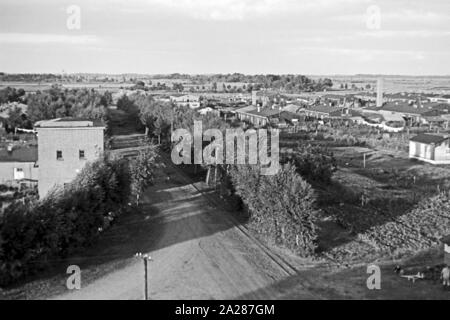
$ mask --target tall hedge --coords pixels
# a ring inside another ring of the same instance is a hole
[[[318,212],[314,205],[315,199],[312,187],[297,173],[294,165],[288,163],[282,167],[276,175],[266,176],[260,174],[260,168],[256,166],[235,166],[231,171],[231,177],[237,195],[239,195],[251,214],[249,223],[251,228],[271,239],[277,243],[289,248],[302,256],[312,255],[316,249]]]
[[[132,178],[127,160],[112,160],[104,158],[87,165],[75,179],[75,180],[63,189],[55,190],[42,200],[31,205],[26,206],[19,202],[11,204],[5,211],[0,220],[0,285],[4,286],[26,275],[40,271],[56,258],[63,258],[75,250],[90,245],[113,218],[121,212],[130,199]]]

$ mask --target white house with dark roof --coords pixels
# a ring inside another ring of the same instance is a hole
[[[36,184],[38,181],[37,153],[37,146],[10,146],[5,149],[0,149],[0,184],[11,185],[17,185],[22,183],[29,184]]]
[[[435,164],[450,164],[450,137],[445,135],[429,134],[420,134],[410,139],[409,148],[409,158],[416,159],[430,163]]]

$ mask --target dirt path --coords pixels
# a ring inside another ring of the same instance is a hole
[[[186,183],[186,177],[172,167],[168,167],[161,171],[154,186],[147,191],[143,201],[152,206],[145,206],[144,215],[140,227],[136,229],[136,237],[128,235],[127,241],[132,242],[142,238],[142,232],[148,232],[149,245],[135,244],[136,250],[148,248],[145,252],[150,254],[154,260],[149,263],[149,290],[151,299],[230,299],[242,297],[253,299],[276,299],[280,294],[274,284],[293,276],[295,271],[277,261],[251,237],[227,217],[228,213],[217,209],[193,186]],[[55,299],[143,299],[143,261],[128,258],[129,262],[122,267],[111,270],[84,286],[80,290],[70,291],[51,297]],[[297,298],[318,298],[311,292],[302,292],[301,287],[296,289]]]

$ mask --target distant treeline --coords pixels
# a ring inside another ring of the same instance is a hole
[[[252,84],[256,87],[261,88],[283,89],[287,91],[316,91],[331,88],[333,84],[331,79],[326,78],[315,81],[303,75],[285,74],[281,75],[271,74],[247,75],[239,73],[227,74],[197,75],[193,75],[174,73],[175,74],[163,75],[155,75],[150,77],[150,79],[171,79],[188,80],[196,84],[217,83],[225,82],[232,83],[245,83]]]
[[[99,81],[106,81],[114,79],[124,82],[128,81],[133,82],[159,79],[184,80],[198,85],[211,84],[216,87],[221,83],[246,83],[250,85],[245,88],[249,91],[254,89],[269,88],[288,91],[286,92],[311,91],[321,91],[325,89],[331,88],[333,84],[331,79],[327,78],[316,80],[311,79],[304,75],[285,74],[281,75],[271,74],[247,75],[239,73],[227,74],[194,75],[174,73],[165,75],[136,75],[132,76],[118,75],[105,75],[103,76],[97,75],[93,78]],[[48,82],[54,82],[71,81],[82,82],[87,79],[85,75],[82,76],[78,75],[38,74],[10,74],[0,73],[0,81]]]
[[[0,81],[12,81],[33,82],[55,82],[61,80],[64,76],[60,74],[13,74],[1,73],[0,71]]]

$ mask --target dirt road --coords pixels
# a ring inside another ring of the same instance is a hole
[[[147,191],[144,197],[144,213],[139,221],[129,222],[134,226],[121,241],[120,248],[126,247],[129,254],[135,250],[150,254],[153,259],[149,264],[149,294],[151,299],[231,299],[241,297],[259,299],[276,299],[279,295],[274,285],[293,276],[296,272],[275,259],[249,235],[242,231],[240,226],[227,217],[228,213],[219,209],[213,205],[192,185],[186,183],[186,177],[172,167],[166,167],[159,173],[156,184]],[[108,271],[86,284],[82,284],[81,290],[68,291],[50,298],[57,299],[143,299],[143,265],[142,261],[128,257],[124,266]],[[303,292],[297,288],[297,298],[318,298],[306,290]],[[132,229],[134,234],[129,234]]]

